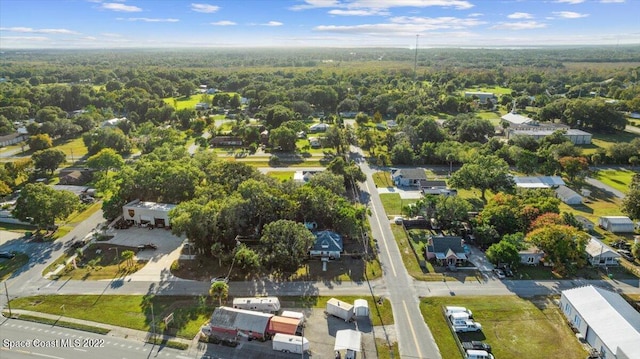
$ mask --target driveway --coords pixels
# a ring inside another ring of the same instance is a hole
[[[377,188],[378,194],[393,193],[398,193],[402,199],[421,199],[423,196],[422,192],[417,188],[413,188],[407,187],[408,188],[389,187],[384,188]]]
[[[153,243],[159,248],[155,249],[148,249],[142,250],[136,253],[136,258],[147,261],[147,264],[140,270],[125,278],[125,280],[140,281],[165,281],[169,280],[173,281],[184,280],[173,276],[170,272],[170,268],[172,263],[179,258],[186,239],[174,236],[169,230],[158,228],[151,230],[144,228],[131,227],[133,228],[119,230],[115,229],[107,231],[107,234],[115,236],[106,243],[134,247],[148,243]]]
[[[495,267],[492,263],[490,263],[485,254],[475,246],[467,245],[470,252],[467,254],[469,262],[475,266],[485,279],[496,278],[492,272]]]
[[[625,194],[622,192],[612,187],[605,184],[598,180],[593,178],[587,177],[585,180],[587,183],[593,186],[603,190],[603,191],[608,192],[621,199],[625,199]]]

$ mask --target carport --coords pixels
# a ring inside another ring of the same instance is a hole
[[[354,357],[353,352],[361,352],[361,342],[362,344],[361,332],[355,330],[349,329],[339,330],[336,333],[336,338],[334,348],[335,351],[347,350],[345,357],[346,358]]]

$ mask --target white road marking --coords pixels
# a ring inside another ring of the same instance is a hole
[[[73,349],[78,351],[87,352],[87,350],[78,348],[73,348]]]
[[[406,316],[407,316],[409,325],[410,328],[409,328],[412,334],[416,350],[418,351],[418,357],[422,358],[422,354],[419,347],[419,342],[416,335],[414,328],[411,322],[411,317],[408,310],[406,302],[404,300],[402,301]]]
[[[391,256],[389,252],[388,247],[386,243],[386,239],[384,238],[384,234],[378,215],[374,205],[373,206],[373,202],[371,206],[374,216],[376,217],[376,221],[378,225],[382,239],[384,242],[385,247],[387,254],[389,263],[391,267],[394,277],[397,277],[397,273]],[[371,193],[371,191],[369,187],[368,182],[364,182],[368,192]]]

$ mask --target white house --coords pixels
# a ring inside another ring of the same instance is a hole
[[[495,94],[494,93],[486,92],[465,92],[464,94],[465,98],[472,98],[476,97],[481,104],[486,104],[488,100],[489,101],[493,103],[497,102],[497,98]]]
[[[620,254],[610,247],[603,243],[603,242],[592,236],[586,246],[585,249],[589,263],[594,266],[604,266],[619,265]]]
[[[541,250],[535,246],[530,246],[529,248],[519,251],[518,253],[520,257],[520,263],[532,266],[539,265],[545,253]]]
[[[296,171],[293,177],[293,181],[299,183],[305,183],[309,181],[315,174],[319,172],[320,171]]]
[[[149,202],[142,202],[138,199],[123,206],[123,219],[133,221],[138,225],[151,225],[157,227],[166,227],[170,226],[170,222],[169,211],[176,207],[176,204],[168,204]]]
[[[634,233],[634,224],[632,220],[628,217],[622,216],[603,216],[599,218],[598,225],[602,228],[607,230],[613,233]]]
[[[602,358],[611,359],[625,359],[640,358],[640,314],[618,294],[607,290],[589,285],[562,291],[560,302],[560,307],[566,317],[571,324],[592,348],[599,352]]]
[[[113,118],[102,122],[101,126],[104,127],[115,127],[121,122],[127,120],[126,116],[121,118]]]
[[[557,198],[563,202],[570,205],[576,205],[582,203],[582,196],[576,192],[569,188],[563,185],[562,185],[555,189]]]
[[[391,178],[395,185],[399,187],[406,186],[420,186],[421,181],[427,180],[426,172],[422,169],[416,168],[406,168],[402,169],[391,169]]]
[[[312,132],[324,132],[328,130],[329,126],[328,124],[324,123],[319,123],[312,125],[309,127],[309,131]]]

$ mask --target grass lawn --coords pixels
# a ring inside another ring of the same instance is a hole
[[[446,297],[422,298],[420,307],[422,314],[434,337],[444,359],[460,359],[461,354],[441,309],[444,305],[462,305],[473,311],[475,320],[482,324],[483,330],[479,333],[464,333],[460,335],[463,341],[476,340],[483,340],[491,345],[496,358],[517,358],[542,359],[551,358],[582,359],[587,353],[576,339],[557,306],[550,298],[542,297],[526,300],[513,295],[512,296]]]
[[[77,269],[70,265],[60,273],[59,278],[64,279],[87,280],[96,280],[117,278],[128,275],[135,272],[143,267],[146,262],[136,261],[129,263],[121,257],[116,257],[116,253],[121,254],[128,249],[136,252],[136,248],[109,244],[97,242],[90,245],[81,256],[76,259]],[[70,248],[67,252],[71,255],[76,252]],[[118,251],[114,250],[118,247]]]
[[[396,342],[392,343],[390,348],[385,339],[376,338],[376,347],[378,355],[378,359],[385,359],[400,358],[398,343]]]
[[[617,131],[611,134],[593,133],[592,142],[596,146],[607,149],[616,143],[629,142],[636,138],[640,137],[640,135],[633,133],[622,131]]]
[[[461,92],[461,95],[464,96],[464,92],[490,92],[496,94],[496,95],[511,94],[513,90],[509,88],[498,86],[494,86],[490,87],[480,87],[468,88]]]
[[[194,338],[199,329],[209,318],[215,307],[205,296],[171,296],[111,295],[50,295],[19,298],[11,301],[11,309],[21,309],[53,314],[63,314],[68,317],[92,321],[139,330],[149,331],[151,323],[151,304],[162,331],[165,325],[158,319],[164,317],[173,312],[174,320],[165,333],[189,339]],[[64,314],[60,307],[64,304]]]
[[[176,110],[187,109],[195,109],[195,105],[203,100],[202,95],[193,95],[189,97],[177,97],[164,98],[163,101],[169,105],[174,107]],[[209,95],[209,101],[207,102],[211,103],[211,98]]]
[[[624,193],[628,193],[633,176],[636,172],[630,170],[624,169],[604,169],[602,170],[598,170],[595,175],[595,178],[604,183]]]
[[[81,137],[79,137],[74,139],[65,141],[55,141],[54,147],[63,151],[67,156],[67,157],[72,158],[73,161],[77,161],[88,153],[88,151]]]
[[[12,275],[13,272],[21,267],[28,262],[29,258],[26,254],[22,253],[16,253],[15,257],[11,259],[0,259],[0,281],[4,280]]]
[[[387,216],[391,216],[398,215],[402,214],[402,207],[417,202],[417,199],[402,199],[398,193],[384,193],[379,195],[381,200]]]
[[[295,171],[274,171],[270,172],[266,173],[267,176],[275,178],[282,182],[288,181],[292,180],[295,173]]]
[[[381,171],[373,174],[373,179],[375,184],[377,188],[383,188],[394,187],[394,185],[391,179],[390,172]]]
[[[34,232],[36,228],[35,226],[6,223],[0,223],[0,230],[5,231],[15,232],[17,233]]]
[[[610,215],[622,215],[620,208],[621,200],[596,187],[588,185],[584,185],[583,188],[587,189],[592,191],[589,199],[589,203],[585,203],[578,205],[572,205],[570,206],[564,203],[560,203],[560,210],[563,211],[572,212],[576,215],[582,215],[597,224],[598,217]]]

